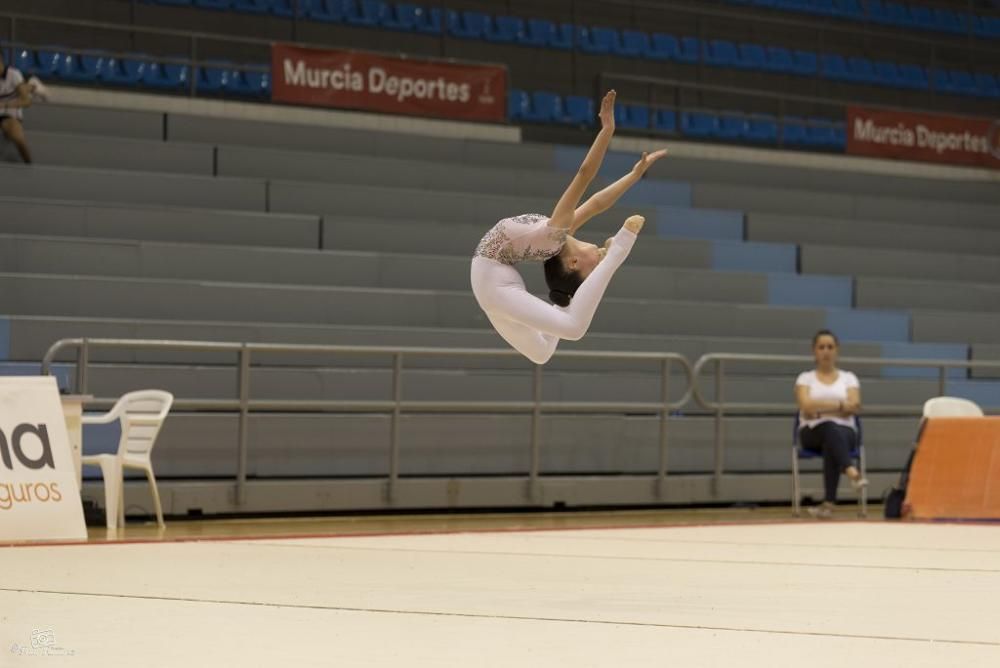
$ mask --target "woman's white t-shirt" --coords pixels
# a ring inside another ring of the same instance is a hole
[[[805,386],[809,388],[809,397],[814,400],[823,401],[848,401],[848,389],[861,387],[857,378],[852,372],[839,370],[836,380],[831,384],[825,384],[819,380],[815,370],[799,374],[796,382],[796,386]],[[857,428],[853,417],[844,418],[832,415],[825,415],[813,420],[806,420],[800,412],[800,428],[808,427],[812,428],[824,422],[832,422],[853,428]]]

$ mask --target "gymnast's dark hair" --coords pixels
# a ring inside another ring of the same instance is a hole
[[[835,345],[839,347],[839,341],[836,335],[830,330],[826,329],[822,329],[815,334],[813,338],[812,344],[814,349],[817,344],[820,338],[824,336],[830,336],[834,341]]]
[[[565,307],[569,305],[578,288],[583,283],[583,278],[578,270],[566,270],[561,253],[547,259],[544,263],[544,271],[547,285],[550,289],[549,299],[558,306]]]

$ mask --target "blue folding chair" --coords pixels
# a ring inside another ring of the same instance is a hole
[[[416,15],[416,29],[418,33],[439,35],[442,31],[443,22],[441,8],[426,8],[417,6]]]
[[[827,79],[846,81],[851,80],[845,59],[841,55],[827,53],[821,55],[820,59],[821,67],[821,76]]]
[[[621,39],[615,42],[615,54],[623,57],[638,58],[645,58],[649,56],[650,48],[650,39],[647,33],[641,31],[625,29],[621,33]]]
[[[673,110],[657,109],[653,116],[653,129],[659,132],[671,133],[675,133],[677,129],[676,122],[676,114]]]
[[[799,441],[800,427],[800,415],[796,412],[794,420],[792,446],[793,509],[794,516],[799,516],[801,512],[801,501],[803,490],[801,486],[799,464],[801,460],[822,459],[822,453],[802,447]],[[866,477],[866,463],[863,442],[862,422],[860,417],[855,416],[855,425],[857,434],[856,445],[849,454],[851,458],[859,462],[858,468],[862,478]],[[858,495],[859,517],[867,517],[867,487],[863,487]]]
[[[216,63],[212,65],[203,65],[198,68],[197,80],[196,84],[198,92],[210,94],[215,93],[222,93],[227,89],[231,68],[231,64],[227,63]]]
[[[576,26],[576,45],[579,50],[585,53],[595,55],[604,55],[612,53],[614,46],[617,41],[617,31],[609,28],[598,27]]]
[[[875,74],[880,85],[894,87],[906,87],[902,79],[896,64],[888,61],[876,61],[874,64]]]
[[[330,23],[341,23],[345,20],[344,7],[342,0],[309,0],[306,10],[306,17],[311,20],[319,22]]]
[[[979,92],[980,96],[991,98],[1000,98],[1000,87],[995,79],[992,75],[984,73],[975,73],[975,79]]]
[[[271,8],[272,0],[232,0],[231,9],[238,12],[257,14],[265,14],[270,12]]]
[[[136,58],[116,58],[112,57],[107,60],[99,76],[99,81],[118,86],[137,86],[144,76],[146,63]]]
[[[866,58],[860,57],[850,57],[847,61],[847,70],[850,80],[859,83],[878,85],[879,79],[871,61]]]
[[[777,120],[774,116],[766,115],[755,115],[747,118],[747,127],[744,135],[747,140],[755,143],[766,144],[773,144],[777,142],[778,132]]]
[[[349,25],[372,28],[377,27],[379,23],[380,9],[380,0],[342,0],[343,4],[343,14],[344,18]]]
[[[519,37],[524,31],[524,20],[518,17],[499,15],[487,20],[485,34],[486,40],[495,43],[513,43],[518,41]]]
[[[934,23],[938,31],[956,34],[964,34],[966,31],[965,22],[961,14],[957,14],[949,10],[945,9],[935,8],[933,12]]]
[[[806,132],[806,126],[804,119],[789,116],[783,118],[781,122],[781,145],[787,147],[798,147],[806,145],[807,141]]]
[[[583,126],[589,127],[594,125],[595,121],[595,112],[593,100],[590,97],[570,95],[563,98],[561,122],[568,125]]]
[[[739,44],[739,53],[737,66],[743,69],[758,70],[768,70],[766,61],[767,59],[764,47],[758,44],[746,43]]]
[[[650,47],[647,53],[647,57],[653,60],[665,61],[672,60],[678,60],[678,55],[680,50],[680,46],[676,37],[672,35],[661,33],[653,33],[650,40]]]
[[[801,50],[797,50],[792,53],[793,73],[805,76],[815,76],[818,70],[818,58],[815,53]]]
[[[685,136],[689,136],[697,138],[712,138],[716,136],[718,128],[718,117],[714,114],[699,112],[682,112],[681,117],[681,131]]]
[[[530,106],[523,113],[523,119],[530,122],[541,123],[555,123],[560,115],[562,106],[560,97],[554,93],[546,91],[534,91],[530,97]]]
[[[703,56],[704,62],[711,65],[723,67],[735,67],[739,59],[738,51],[733,43],[725,40],[714,39],[703,45]]]
[[[970,72],[962,70],[949,70],[949,77],[952,89],[955,93],[971,96],[980,96],[979,88],[974,77]]]
[[[489,17],[486,13],[475,11],[464,11],[446,10],[446,24],[449,34],[457,38],[478,40],[485,39],[486,24]]]
[[[903,84],[906,88],[918,90],[927,90],[929,86],[927,75],[923,67],[919,65],[909,64],[900,64],[899,69],[900,77]]]
[[[520,121],[525,119],[526,112],[530,110],[530,100],[526,91],[511,88],[508,93],[508,119],[511,121]]]
[[[788,74],[795,74],[795,64],[792,58],[791,51],[785,48],[771,46],[766,49],[765,69],[772,72]]]
[[[104,64],[104,57],[100,56],[72,54],[65,54],[57,76],[66,80],[81,83],[96,83]]]
[[[185,65],[169,64],[151,63],[147,63],[142,78],[142,85],[163,90],[178,90],[185,89],[188,84],[188,67]]]
[[[747,121],[742,115],[726,114],[719,116],[717,132],[716,134],[718,138],[731,141],[744,139],[747,129]]]

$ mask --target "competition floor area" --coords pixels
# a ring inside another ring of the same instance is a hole
[[[454,516],[172,523],[165,534],[152,528],[130,527],[124,537],[95,534],[87,544],[0,547],[0,666],[56,665],[79,666],[645,666],[1000,666],[1000,526],[850,521],[817,522],[784,520],[777,511]]]

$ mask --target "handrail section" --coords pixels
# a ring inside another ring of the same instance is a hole
[[[418,357],[469,357],[522,358],[519,352],[509,349],[356,346],[95,338],[71,338],[57,341],[47,351],[42,362],[42,375],[49,375],[55,358],[64,350],[76,348],[76,371],[75,392],[86,394],[92,349],[133,349],[199,352],[229,352],[238,355],[238,398],[230,401],[214,399],[188,399],[174,404],[190,409],[211,409],[230,408],[239,410],[236,491],[237,504],[243,505],[246,497],[248,425],[251,412],[278,410],[293,412],[338,411],[387,413],[391,416],[389,469],[386,492],[389,500],[393,500],[398,485],[400,421],[403,413],[457,413],[480,412],[531,414],[530,461],[528,495],[538,498],[541,439],[540,421],[544,413],[646,412],[659,414],[659,464],[656,476],[658,493],[662,495],[667,474],[668,450],[668,420],[670,412],[687,404],[692,395],[693,369],[686,357],[676,353],[582,351],[556,351],[555,358],[630,361],[646,361],[658,364],[661,376],[660,402],[568,402],[544,401],[541,394],[543,366],[534,365],[531,400],[520,401],[404,401],[401,396],[404,359]],[[252,356],[269,353],[387,356],[392,359],[392,398],[382,401],[316,400],[255,400],[251,398]],[[686,378],[685,392],[678,400],[670,401],[670,374],[675,363],[683,370]]]

